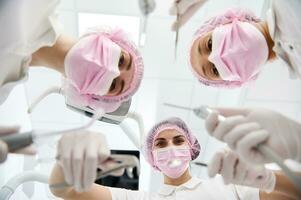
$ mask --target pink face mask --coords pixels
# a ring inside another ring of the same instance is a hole
[[[186,146],[181,146],[177,147],[173,146],[160,149],[153,150],[154,163],[162,172],[162,173],[171,178],[177,178],[181,176],[187,169],[191,160],[191,154],[190,149],[189,147],[185,145]]]
[[[83,38],[76,44],[71,49],[68,53],[65,59],[65,66],[66,78],[64,90],[69,100],[74,104],[82,106],[91,106],[94,96],[101,96],[107,94],[114,78],[118,77],[120,74],[118,66],[121,51],[120,47],[109,39],[101,35],[91,35]]]
[[[254,80],[261,70],[261,68],[267,60],[269,54],[267,43],[263,35],[256,27],[251,24],[247,22],[241,22],[236,19],[232,23],[228,24],[215,28],[212,34],[212,51],[208,59],[210,61],[214,63],[220,75],[223,80],[233,81],[237,81],[243,83]]]

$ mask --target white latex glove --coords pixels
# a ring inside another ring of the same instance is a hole
[[[202,6],[207,0],[174,0],[174,2],[171,7],[169,13],[170,11],[170,15],[175,15],[176,17],[179,11],[179,15],[180,15],[178,23],[175,21],[172,26],[172,30],[175,31],[178,25],[179,27],[179,28],[185,24]],[[175,3],[178,2],[180,3]]]
[[[262,164],[272,162],[268,158],[264,157],[256,148],[258,144],[262,144],[266,145],[281,157],[284,159],[293,159],[299,161],[301,160],[301,124],[298,123],[276,112],[265,109],[224,109],[217,109],[220,114],[226,117],[226,120],[219,122],[218,121],[216,112],[210,114],[206,120],[206,128],[209,133],[216,138],[227,143],[231,149],[235,150],[239,155],[243,159],[251,164]]]
[[[273,192],[276,182],[276,178],[274,172],[265,168],[262,166],[255,166],[249,167],[245,162],[240,159],[237,154],[230,150],[226,149],[222,149],[216,153],[212,159],[209,163],[208,168],[208,173],[210,177],[214,177],[215,175],[220,174],[223,179],[225,184],[234,184],[252,187],[254,187],[267,192]]]
[[[17,134],[20,128],[19,126],[0,126],[0,137],[12,134]],[[0,163],[4,162],[6,160],[8,152],[8,148],[5,142],[0,139]],[[18,153],[23,154],[32,155],[36,154],[36,152],[35,148],[31,145],[27,147],[14,152],[9,152],[12,153]]]
[[[88,131],[79,131],[81,132],[72,133],[63,135],[58,144],[58,149],[57,156],[59,160],[59,163],[62,167],[65,179],[68,184],[73,185],[75,190],[79,192],[87,191],[91,186],[94,182],[96,178],[97,168],[105,170],[114,164],[113,162],[107,162],[110,152],[109,148],[108,148],[105,136],[101,133]],[[122,175],[124,171],[120,172],[117,172],[116,176]]]

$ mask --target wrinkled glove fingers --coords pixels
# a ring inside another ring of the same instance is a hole
[[[223,166],[220,173],[222,176],[225,184],[228,184],[233,182],[235,170],[237,159],[236,153],[229,151],[228,152],[224,154],[223,158],[223,162],[222,166]]]
[[[220,151],[216,153],[211,160],[208,165],[208,173],[209,177],[213,177],[218,174],[219,174],[223,166],[222,167],[223,161],[223,155],[224,153]]]
[[[65,179],[66,182],[71,185],[73,184],[72,169],[71,170],[72,163],[72,159],[71,161],[72,156],[72,152],[70,150],[68,153],[66,152],[62,155],[61,156],[60,161],[59,163],[61,164],[63,171]]]
[[[110,155],[110,151],[107,147],[106,149],[107,146],[106,141],[103,141],[103,145],[99,147],[98,152],[98,164],[103,164],[101,163],[106,162]]]
[[[96,179],[97,168],[98,162],[97,147],[93,146],[95,145],[91,145],[89,146],[88,146],[85,157],[83,173],[83,190],[86,191],[89,189]]]
[[[234,175],[235,182],[232,183],[236,184],[244,184],[245,179],[247,175],[247,167],[245,163],[239,159],[237,159],[236,167],[235,170],[236,168]]]
[[[84,156],[86,152],[85,153],[85,149],[84,145],[83,147],[78,146],[73,150],[72,165],[72,174],[74,181],[74,186],[76,191],[81,192],[83,191],[83,166]]]
[[[250,123],[243,123],[237,126],[230,131],[223,137],[223,141],[227,143],[230,148],[234,150],[236,149],[236,145],[239,140],[249,133],[260,129],[260,125],[258,123],[252,122],[248,122]]]
[[[261,153],[257,150],[257,146],[262,143],[263,143],[268,140],[269,134],[266,130],[262,129],[255,131],[250,133],[250,134],[244,136],[237,144],[237,151],[241,158],[243,159],[245,158],[247,162],[249,159],[249,162],[252,161],[256,163],[263,163],[265,159]]]
[[[218,117],[218,112],[214,111],[213,112],[209,114],[205,121],[205,126],[207,131],[211,136],[218,125],[219,122]]]
[[[245,122],[246,121],[245,117],[241,116],[232,116],[234,117],[229,117],[227,118],[223,121],[218,122],[218,124],[214,131],[213,131],[211,135],[214,137],[219,140],[223,140],[224,136],[229,133],[232,129],[241,124]]]
[[[248,114],[252,111],[250,109],[242,108],[233,108],[229,107],[231,108],[217,107],[213,107],[212,109],[216,110],[216,111],[222,115],[222,116],[227,117],[238,115],[245,116],[245,117],[249,115]]]

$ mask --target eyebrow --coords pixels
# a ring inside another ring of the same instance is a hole
[[[167,139],[163,138],[156,138],[154,142],[155,143],[158,141],[165,141]]]
[[[185,138],[183,135],[180,135],[176,136],[172,139],[174,139],[183,138],[181,137]]]
[[[183,135],[178,135],[172,138],[175,139],[176,139],[184,137],[185,138]],[[162,140],[167,140],[164,138],[156,138],[155,141]]]
[[[207,76],[208,78],[207,72],[204,68],[203,64],[201,67],[202,72],[206,78]],[[198,51],[200,55],[202,55],[202,51],[200,45],[201,42],[199,42],[198,47]]]
[[[130,56],[130,61],[126,69],[128,72],[130,70],[132,63],[132,56]]]

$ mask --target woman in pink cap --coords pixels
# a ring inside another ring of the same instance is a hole
[[[137,90],[141,82],[143,74],[143,62],[142,57],[136,46],[125,31],[119,28],[112,29],[108,27],[95,27],[90,29],[78,40],[73,40],[63,37],[52,47],[45,47],[33,55],[33,65],[40,61],[40,57],[44,58],[43,63],[39,62],[40,65],[52,67],[63,74],[63,92],[69,104],[78,107],[88,107],[94,110],[103,109],[105,113],[112,112],[116,110],[123,102],[129,100]]]
[[[235,88],[256,80],[265,63],[277,58],[282,60],[288,68],[290,73],[290,78],[301,78],[301,45],[300,41],[301,33],[301,24],[299,20],[301,17],[300,11],[301,7],[301,2],[297,0],[281,1],[273,0],[270,9],[268,10],[266,20],[261,20],[250,11],[242,8],[228,9],[210,18],[201,25],[195,34],[191,46],[189,60],[194,74],[202,84],[218,87]],[[181,26],[188,21],[191,17],[207,0],[181,0],[174,3],[170,11],[172,15],[179,14],[178,24],[173,25],[174,30],[176,25]]]
[[[195,34],[190,51],[190,63],[194,74],[199,80],[203,84],[212,86],[233,88],[242,86],[244,84],[254,81],[258,76],[263,66],[267,61],[275,58],[275,53],[273,50],[274,43],[269,33],[266,22],[263,22],[254,15],[250,11],[242,9],[228,9],[223,13],[211,18],[202,25]]]
[[[135,191],[118,188],[107,187],[95,184],[91,185],[86,185],[84,181],[86,175],[85,168],[78,172],[81,181],[68,180],[69,187],[61,188],[55,188],[51,186],[66,181],[65,171],[58,164],[54,168],[50,180],[50,188],[53,194],[61,198],[71,200],[79,199],[100,200],[175,200],[177,199],[190,200],[204,199],[209,200],[218,200],[223,199],[227,200],[240,199],[275,199],[273,200],[287,199],[298,195],[297,190],[289,189],[291,185],[281,173],[274,172],[265,168],[251,168],[244,164],[234,152],[228,150],[224,150],[217,152],[208,166],[209,177],[213,177],[217,174],[223,176],[207,180],[203,180],[192,176],[189,169],[190,163],[198,157],[201,149],[199,142],[186,125],[185,122],[178,118],[170,118],[155,125],[149,132],[146,138],[143,148],[143,154],[152,168],[162,173],[164,180],[163,185],[159,192],[154,194],[142,191]],[[100,168],[106,164],[106,160],[103,155],[98,163]],[[105,141],[101,140],[98,145],[106,149]]]
[[[93,109],[98,109],[102,108],[106,113],[114,110],[124,101],[130,98],[136,91],[140,84],[143,72],[143,65],[141,56],[134,44],[122,30],[118,29],[109,31],[95,30],[93,34],[87,35],[78,40],[72,38],[64,34],[56,10],[61,1],[57,0],[21,0],[19,1],[1,1],[0,18],[1,29],[0,50],[0,106],[4,103],[12,90],[17,85],[23,83],[28,79],[28,72],[30,67],[37,66],[41,66],[56,70],[64,76],[64,93],[69,101],[79,106],[88,106]],[[15,126],[5,126],[5,124],[0,124],[0,136],[11,134],[15,134],[19,131],[19,127]],[[0,163],[4,162],[7,158],[8,150],[7,144],[0,139]],[[35,150],[28,148],[19,152],[34,154]],[[4,112],[1,117],[6,117]]]
[[[28,66],[44,66],[56,70],[62,74],[62,93],[64,94],[69,105],[75,106],[80,108],[87,107],[99,113],[107,113],[115,111],[124,102],[129,100],[139,88],[142,79],[144,67],[142,57],[136,46],[125,31],[118,28],[112,29],[106,28],[93,28],[77,40],[69,37],[63,34],[55,35],[52,31],[46,36],[53,39],[51,44],[42,46],[35,52],[28,55],[28,60],[19,67],[17,63],[12,63],[11,69],[0,75],[0,105],[4,101],[10,90],[16,85],[14,81],[9,82],[10,78],[16,78],[15,74],[20,71],[24,72],[22,80],[27,76]],[[0,162],[2,162],[7,158],[8,149],[7,145],[0,140]],[[0,127],[0,135],[4,134],[15,133],[19,130],[15,127]],[[1,79],[9,81],[1,87]],[[21,66],[22,70],[16,69]],[[41,38],[40,43],[44,43]]]
[[[265,63],[276,59],[280,59],[288,69],[291,79],[301,78],[301,25],[300,21],[301,17],[301,0],[292,0],[284,1],[272,0],[270,8],[267,13],[266,20],[262,21],[249,10],[241,9],[228,9],[204,22],[196,32],[193,38],[190,50],[189,60],[193,74],[197,77],[201,84],[214,87],[233,88],[237,88],[255,81],[260,74]],[[218,123],[217,113],[212,113],[206,121],[208,132],[216,138],[226,143],[240,155],[240,157],[252,165],[260,165],[271,162],[270,158],[264,157],[262,153],[256,150],[258,145],[263,143],[276,153],[283,159],[292,159],[301,163],[301,126],[300,122],[273,111],[265,109],[248,108],[248,109],[221,108],[216,110],[221,114],[227,117],[225,121]],[[175,15],[175,6],[178,6],[180,14],[180,25],[186,22],[203,4],[207,0],[183,0],[179,3],[174,5],[171,10]]]

